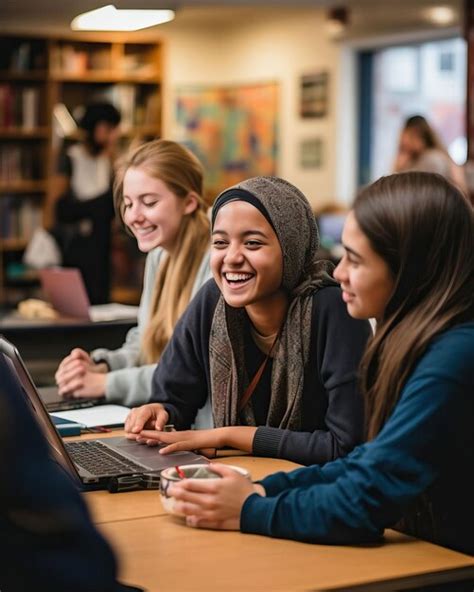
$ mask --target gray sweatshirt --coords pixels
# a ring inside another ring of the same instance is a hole
[[[164,253],[160,247],[149,253],[146,260],[143,290],[140,303],[137,326],[129,330],[124,343],[121,348],[114,350],[102,348],[94,350],[91,355],[95,362],[104,361],[108,364],[110,370],[107,374],[105,395],[108,402],[121,404],[131,407],[148,403],[151,393],[152,376],[157,364],[139,365],[140,348],[144,331],[149,319],[156,274]],[[197,273],[192,292],[192,297],[211,276],[209,264],[209,252],[206,252]]]

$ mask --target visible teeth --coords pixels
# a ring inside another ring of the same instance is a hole
[[[145,235],[153,231],[153,227],[148,227],[150,228],[145,228],[135,229],[135,232],[140,235]]]
[[[226,279],[229,281],[244,281],[249,279],[253,276],[251,274],[235,273],[226,273]]]

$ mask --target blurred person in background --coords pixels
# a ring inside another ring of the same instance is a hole
[[[60,155],[58,165],[58,176],[56,182],[58,199],[55,204],[55,234],[61,247],[64,267],[75,267],[80,268],[91,304],[107,303],[110,299],[111,251],[111,226],[114,215],[112,187],[113,181],[113,162],[121,117],[119,112],[113,105],[106,103],[92,103],[87,105],[78,125],[84,133],[80,141],[64,149]]]
[[[463,193],[467,194],[467,187],[463,169],[454,162],[437,134],[422,115],[414,115],[407,119],[401,132],[398,151],[394,166],[394,172],[403,172],[411,170],[436,173],[440,174],[457,186]]]

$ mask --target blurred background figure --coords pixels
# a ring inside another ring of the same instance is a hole
[[[424,117],[420,115],[414,115],[406,120],[400,135],[398,151],[394,166],[394,172],[402,172],[412,170],[437,173],[442,175],[457,186],[466,194],[467,188],[463,169],[453,161],[448,152],[435,131]]]
[[[89,298],[92,304],[109,302],[111,266],[111,225],[114,215],[112,191],[114,154],[119,133],[120,113],[111,103],[94,103],[87,106],[79,123],[82,133],[80,140],[71,146],[64,148],[60,155],[58,165],[57,194],[58,198],[55,207],[55,232],[61,247],[64,267],[78,267],[83,276]]]

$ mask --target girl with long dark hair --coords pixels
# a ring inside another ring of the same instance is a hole
[[[206,483],[186,479],[172,488],[172,494],[179,502],[176,509],[185,513],[191,526],[238,529],[245,532],[306,541],[346,544],[379,540],[384,528],[396,526],[407,533],[465,552],[473,552],[471,475],[474,464],[474,431],[471,426],[474,413],[474,218],[472,208],[461,192],[437,174],[411,172],[384,177],[361,191],[346,222],[343,234],[345,254],[334,274],[341,285],[349,314],[355,318],[377,318],[377,329],[363,356],[361,382],[366,402],[366,442],[344,458],[327,464],[269,476],[259,484],[251,484],[223,465],[212,465],[222,478]]]

